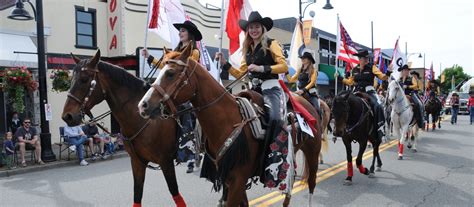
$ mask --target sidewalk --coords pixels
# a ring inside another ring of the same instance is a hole
[[[0,168],[0,177],[7,177],[15,175],[47,170],[52,169],[69,166],[79,165],[79,161],[76,157],[76,153],[71,153],[69,162],[67,159],[67,150],[63,152],[61,156],[61,160],[59,160],[59,147],[53,144],[52,149],[56,156],[57,161],[51,162],[47,162],[46,164],[42,165],[35,164],[31,159],[29,151],[25,155],[25,159],[27,163],[27,167],[21,167],[18,165],[15,169],[9,170],[4,166]],[[117,151],[107,159],[105,160],[100,159],[100,158],[95,161],[91,161],[89,156],[85,159],[90,163],[97,162],[103,162],[109,160],[126,157],[128,157],[128,153],[124,150],[120,150],[122,151]]]

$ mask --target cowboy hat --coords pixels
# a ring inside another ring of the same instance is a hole
[[[176,29],[179,30],[181,28],[185,28],[188,32],[189,33],[193,35],[195,39],[195,41],[199,41],[202,40],[202,35],[197,26],[190,21],[187,20],[183,23],[177,23],[173,24]]]
[[[267,32],[271,30],[273,26],[273,21],[272,19],[268,17],[262,18],[262,16],[256,11],[252,11],[249,16],[248,19],[249,20],[242,20],[244,19],[239,20],[239,25],[242,30],[247,31],[247,28],[250,23],[259,23],[263,25],[266,28]]]
[[[369,52],[366,50],[362,50],[357,53],[353,55],[356,56],[360,58],[368,58],[369,56]]]
[[[456,96],[459,97],[459,96],[455,91],[452,95],[452,96]]]
[[[312,54],[309,52],[304,52],[303,55],[302,55],[298,57],[302,59],[306,58],[308,59],[313,63],[311,64],[315,64],[315,61]]]
[[[412,75],[416,75],[418,79],[419,78],[421,77],[419,73],[417,71],[413,71],[409,73]]]
[[[398,70],[399,72],[405,69],[409,70],[411,69],[407,66],[409,65],[404,64],[406,65],[402,65],[404,66],[398,68]]]
[[[442,85],[436,80],[430,80],[429,83],[433,83],[439,86]]]

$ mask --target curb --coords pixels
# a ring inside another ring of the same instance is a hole
[[[59,161],[54,161],[56,162],[47,163],[44,165],[31,165],[34,167],[24,167],[26,168],[19,167],[17,168],[12,170],[8,170],[0,171],[0,178],[9,177],[16,175],[24,174],[43,171],[53,169],[64,167],[73,166],[78,166],[78,164],[77,160],[71,160],[69,161],[63,160]],[[125,152],[120,152],[115,154],[109,158],[110,159],[99,161],[102,162],[126,157],[130,156]]]

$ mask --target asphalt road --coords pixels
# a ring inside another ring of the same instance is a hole
[[[459,116],[457,126],[444,121],[442,129],[431,132],[422,132],[417,154],[405,149],[405,160],[397,160],[396,141],[387,142],[383,145],[381,155],[384,163],[382,172],[376,172],[376,178],[369,178],[354,170],[353,186],[344,186],[343,181],[346,176],[345,163],[345,150],[342,142],[330,143],[329,151],[325,155],[325,164],[320,165],[315,193],[313,197],[313,206],[474,206],[474,164],[474,127],[468,123],[468,116]],[[129,158],[120,158],[108,161],[99,161],[84,167],[76,166],[18,175],[0,179],[0,206],[131,206],[133,198],[133,184]],[[198,177],[198,172],[187,174],[185,164],[177,167],[178,184],[188,206],[214,206],[221,195],[211,191],[211,184]],[[143,200],[143,206],[174,206],[161,172],[147,170]],[[252,206],[281,206],[282,198],[279,193],[263,188],[261,184],[252,187],[247,193]],[[301,185],[294,188],[291,206],[308,206],[308,192],[305,186]],[[369,166],[371,157],[366,155],[365,166]],[[357,150],[357,145],[354,144],[353,153],[355,157]]]

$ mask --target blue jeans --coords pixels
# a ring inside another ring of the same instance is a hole
[[[456,123],[457,121],[457,116],[459,109],[460,108],[454,108],[454,106],[451,110],[452,118],[451,116],[451,121],[452,123]]]
[[[80,161],[82,161],[84,158],[83,143],[87,140],[87,136],[83,135],[79,136],[71,137],[65,137],[65,142],[68,142],[70,146],[71,145],[75,145],[76,147],[77,154]]]
[[[474,106],[470,106],[469,110],[470,114],[470,122],[471,124],[474,123]]]

